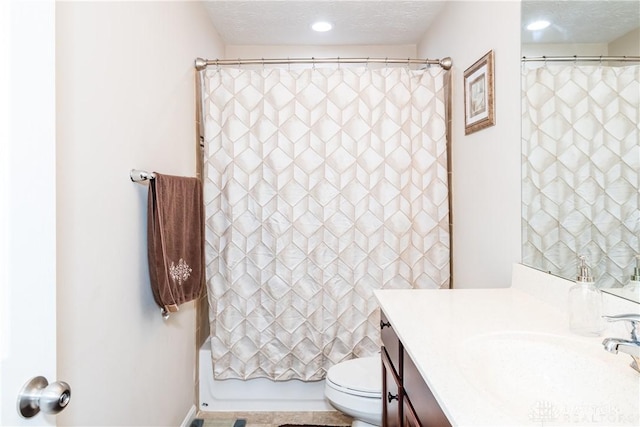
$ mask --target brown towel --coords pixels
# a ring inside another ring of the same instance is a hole
[[[178,311],[178,305],[199,297],[203,288],[204,279],[203,237],[204,225],[201,181],[195,178],[171,176],[155,173],[156,178],[150,181],[148,200],[148,257],[151,286],[156,303],[162,308],[162,314],[168,317],[168,313]]]

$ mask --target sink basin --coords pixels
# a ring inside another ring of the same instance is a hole
[[[530,332],[502,332],[474,336],[462,342],[457,362],[464,378],[476,391],[485,404],[493,406],[521,424],[542,425],[640,425],[640,377],[628,364],[632,359],[623,353],[615,355],[605,351],[598,340]]]

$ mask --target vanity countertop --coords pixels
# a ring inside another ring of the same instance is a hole
[[[498,289],[413,290],[380,290],[375,292],[381,308],[443,410],[453,425],[640,425],[640,376],[629,365],[631,358],[625,354],[613,354],[606,352],[601,344],[603,337],[612,336],[629,338],[618,334],[619,328],[610,328],[600,337],[583,337],[569,333],[567,313],[523,290],[514,287]]]

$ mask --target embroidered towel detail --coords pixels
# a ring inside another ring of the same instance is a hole
[[[182,282],[188,279],[192,270],[185,262],[182,258],[179,261],[178,265],[176,265],[172,262],[169,269],[171,278],[174,284],[178,281],[178,285],[182,286]]]
[[[178,305],[198,298],[202,292],[204,280],[203,245],[203,232],[204,226],[201,182],[195,178],[180,177],[160,174],[156,172],[155,179],[150,181],[148,200],[148,253],[150,280],[154,299],[165,313],[178,311]]]

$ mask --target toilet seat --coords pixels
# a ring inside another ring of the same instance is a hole
[[[356,396],[369,398],[380,399],[382,395],[381,360],[380,356],[358,358],[342,362],[330,368],[327,373],[326,378],[326,384],[331,387],[341,392]]]

